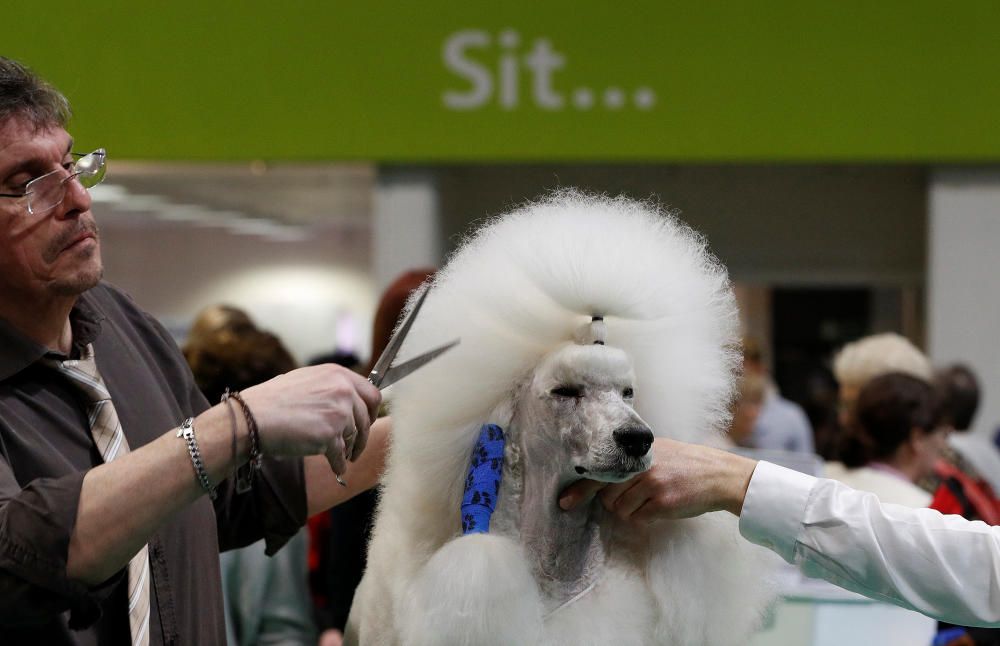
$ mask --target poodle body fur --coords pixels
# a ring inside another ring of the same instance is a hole
[[[467,240],[437,277],[401,353],[401,359],[458,336],[463,343],[394,388],[393,441],[369,554],[369,568],[356,595],[347,631],[347,644],[672,644],[688,646],[725,646],[745,643],[771,596],[763,576],[770,558],[739,536],[735,517],[719,513],[683,521],[664,521],[642,528],[624,524],[595,502],[568,513],[557,509],[558,492],[581,475],[605,481],[624,481],[650,467],[650,456],[616,445],[616,431],[647,432],[693,442],[705,441],[725,427],[738,357],[736,305],[726,273],[709,253],[702,238],[654,205],[566,191],[525,206],[492,221]],[[490,533],[462,536],[460,506],[472,448],[483,423],[496,423],[507,432],[503,478]]]

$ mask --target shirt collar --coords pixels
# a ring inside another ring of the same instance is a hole
[[[0,318],[0,382],[18,373],[50,352],[49,349],[29,338],[5,320]],[[72,334],[73,354],[77,355],[80,349],[92,342],[99,336],[102,322],[106,316],[88,290],[78,298],[69,315]]]

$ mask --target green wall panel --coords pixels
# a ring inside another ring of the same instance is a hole
[[[113,156],[139,159],[236,160],[255,159],[419,161],[507,160],[755,161],[759,160],[990,161],[1000,160],[1000,129],[996,125],[1000,94],[1000,4],[981,2],[526,2],[262,2],[110,2],[87,4],[52,1],[6,5],[2,54],[25,61],[67,93],[77,111],[72,129],[83,146],[106,145]],[[443,53],[453,47],[450,65]]]

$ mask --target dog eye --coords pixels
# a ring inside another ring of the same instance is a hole
[[[626,399],[632,399],[634,396],[634,391],[632,387],[628,387],[624,389],[622,393],[622,397]]]
[[[574,386],[561,386],[552,390],[551,394],[561,397],[570,398],[579,398],[583,396],[582,388]]]

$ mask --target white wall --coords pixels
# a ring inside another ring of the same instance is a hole
[[[1000,422],[1000,272],[1000,170],[970,170],[948,169],[933,172],[929,185],[929,221],[928,312],[929,352],[935,364],[957,361],[967,362],[980,378],[984,396],[973,429],[978,434],[989,434]]]
[[[380,293],[399,275],[414,268],[437,267],[441,265],[442,243],[437,187],[430,172],[424,171],[383,168],[379,172],[373,202],[373,270],[375,283]]]
[[[370,269],[370,236],[366,234],[345,240],[342,232],[312,229],[302,241],[279,241],[260,236],[242,235],[220,227],[206,227],[188,223],[164,223],[153,219],[141,226],[117,224],[113,215],[97,215],[102,227],[102,246],[107,279],[128,291],[139,304],[161,321],[178,337],[182,337],[195,314],[205,306],[224,302],[246,309],[258,325],[277,334],[301,363],[318,354],[332,351],[335,346],[355,348],[363,360],[368,356],[376,292]]]
[[[444,234],[452,245],[473,221],[480,221],[552,189],[569,186],[643,199],[652,198],[680,211],[680,218],[707,236],[711,250],[728,266],[732,278],[747,284],[792,285],[846,285],[923,286],[925,259],[926,174],[921,167],[892,165],[733,164],[729,165],[471,165],[437,167],[436,172]]]
[[[166,325],[180,342],[199,309],[222,302],[246,309],[258,325],[277,334],[300,362],[336,349],[354,350],[364,361],[370,352],[372,321],[380,290],[406,269],[440,265],[442,244],[437,193],[432,173],[411,169],[382,168],[376,180],[374,170],[336,167],[276,168],[258,178],[243,167],[182,165],[163,168],[134,163],[123,167],[118,178],[120,198],[102,186],[105,197],[94,204],[100,226],[107,279],[128,291],[139,304]],[[266,213],[282,213],[280,223],[267,218]],[[278,239],[268,233],[275,225],[282,227]],[[257,228],[261,235],[237,233]]]

